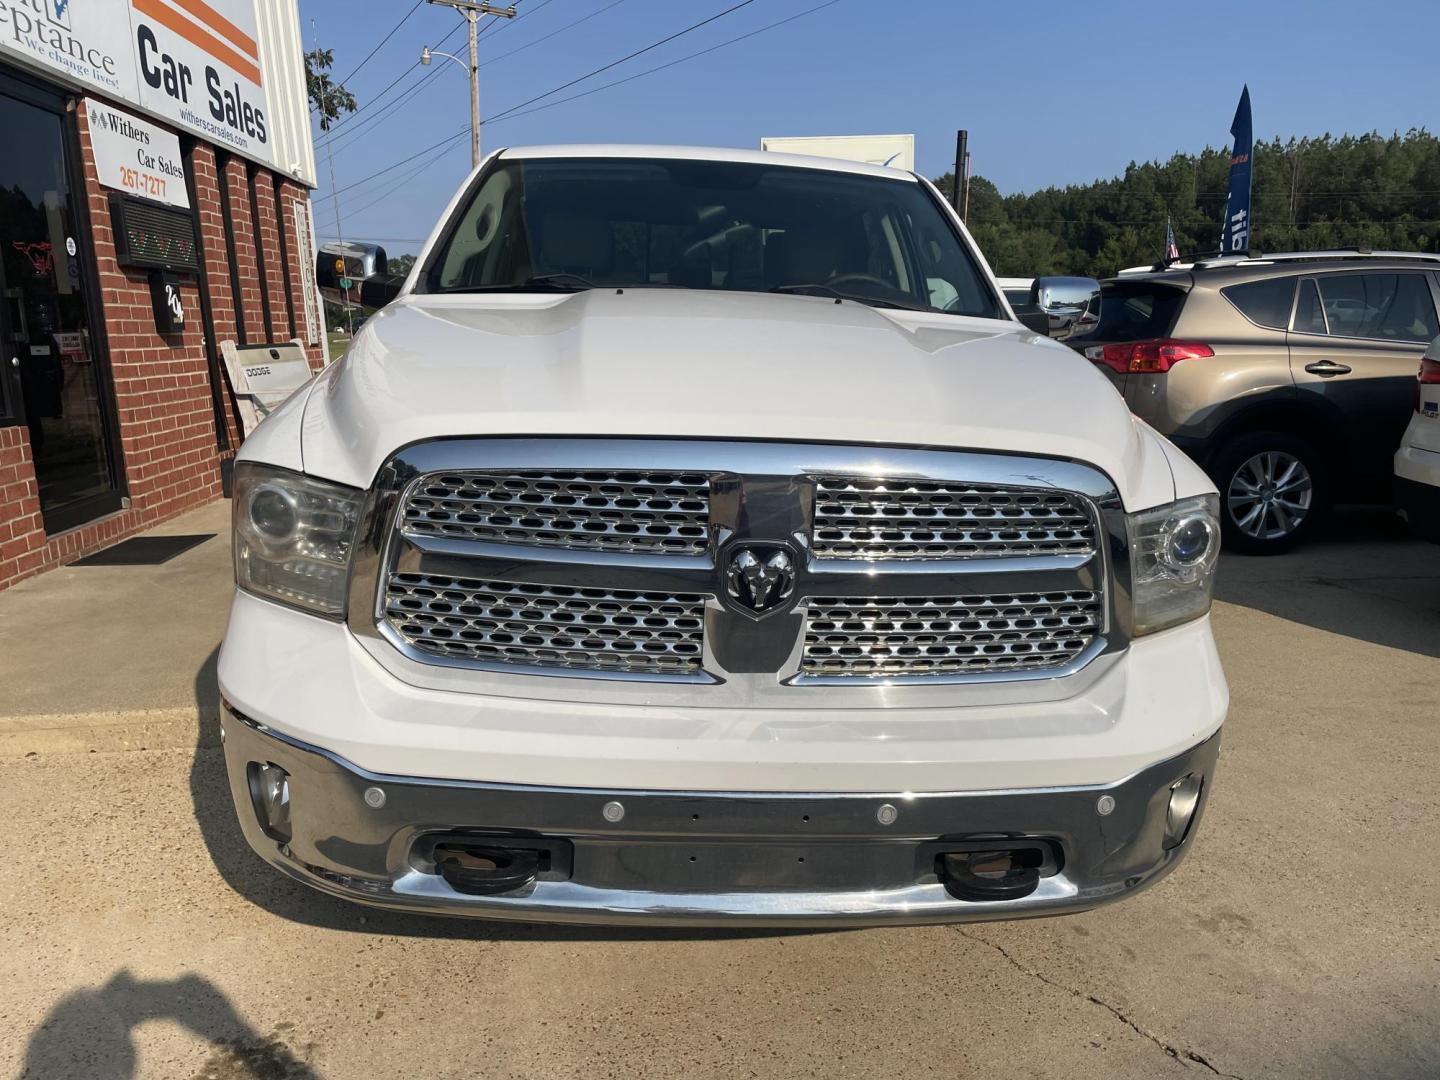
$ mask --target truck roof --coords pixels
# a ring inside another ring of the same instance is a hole
[[[557,145],[506,148],[498,153],[504,159],[615,158],[686,160],[764,164],[874,176],[894,180],[916,181],[915,174],[902,170],[833,158],[734,148],[635,144],[563,144]]]

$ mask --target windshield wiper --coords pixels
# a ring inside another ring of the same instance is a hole
[[[526,279],[522,287],[541,286],[560,288],[575,291],[602,287],[583,275],[569,272],[556,272],[536,275]]]
[[[917,311],[933,311],[933,308],[839,290],[822,283],[802,284],[773,286],[769,291],[773,293],[830,296],[838,301],[847,300],[872,306]]]

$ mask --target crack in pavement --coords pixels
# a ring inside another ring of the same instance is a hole
[[[1017,970],[1050,986],[1103,1008],[1136,1033],[1152,1043],[1168,1055],[1186,1064],[1193,1063],[1202,1066],[1215,1076],[1230,1080],[1244,1080],[1238,1075],[1221,1071],[1199,1052],[1178,1047],[1142,1027],[1114,1005],[1098,997],[1056,981],[1039,971],[1024,965],[1002,946],[971,933],[962,926],[953,927],[959,935],[996,951]]]

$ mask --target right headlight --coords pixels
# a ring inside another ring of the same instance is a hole
[[[1194,497],[1127,515],[1127,527],[1131,562],[1134,635],[1151,633],[1203,616],[1211,607],[1214,574],[1221,543],[1218,495]]]
[[[233,511],[235,576],[240,588],[282,603],[336,619],[344,615],[351,555],[364,496],[361,491],[294,472],[252,462],[236,464]]]

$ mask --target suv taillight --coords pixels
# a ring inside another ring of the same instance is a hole
[[[1428,385],[1440,385],[1440,361],[1428,358],[1423,358],[1417,375],[1415,405],[1415,412],[1424,412],[1427,402],[1422,401],[1423,393],[1422,387]],[[1435,393],[1440,394],[1440,390]]]
[[[1183,360],[1214,357],[1214,351],[1210,346],[1201,343],[1163,339],[1159,340],[1104,345],[1100,362],[1120,373],[1166,373],[1175,364]]]

